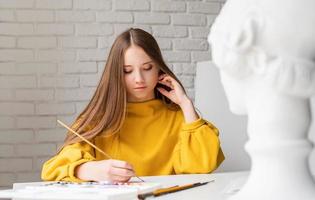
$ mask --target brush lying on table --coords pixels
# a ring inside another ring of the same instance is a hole
[[[143,200],[147,198],[148,197],[155,197],[163,195],[180,191],[196,187],[205,185],[211,182],[214,182],[214,180],[210,180],[212,181],[205,182],[201,182],[190,184],[179,186],[178,185],[166,188],[163,188],[155,190],[156,191],[140,194],[138,195],[138,199],[141,200]]]

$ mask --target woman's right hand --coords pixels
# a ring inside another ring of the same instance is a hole
[[[75,172],[75,176],[80,179],[82,180],[97,181],[101,181],[122,182],[127,182],[131,177],[135,176],[135,173],[133,168],[132,165],[124,161],[119,160],[109,159],[110,160],[93,161],[87,162],[82,164],[76,168]]]

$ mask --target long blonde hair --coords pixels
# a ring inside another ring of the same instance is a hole
[[[181,83],[167,66],[164,61],[159,47],[156,41],[152,35],[143,30],[132,28],[122,33],[117,37],[112,46],[103,73],[96,90],[91,100],[84,110],[80,114],[72,125],[71,128],[87,139],[90,140],[101,133],[108,133],[113,134],[119,131],[122,126],[123,125],[126,113],[126,108],[127,100],[123,69],[125,52],[131,45],[135,45],[141,47],[160,69],[160,74],[167,74],[177,80],[181,85],[183,87]],[[155,89],[155,96],[157,99],[161,99],[168,108],[177,110],[179,107],[171,101],[162,95],[159,91]],[[82,141],[77,136],[69,132],[65,140],[63,146]]]

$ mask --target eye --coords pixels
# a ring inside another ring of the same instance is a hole
[[[128,66],[124,66],[123,68],[123,72],[126,74],[133,72],[132,71],[132,67]]]
[[[154,67],[151,65],[147,65],[149,66],[144,67],[144,70],[148,71],[152,69]]]
[[[124,73],[127,74],[131,73],[132,71],[133,70],[128,70],[124,69]]]

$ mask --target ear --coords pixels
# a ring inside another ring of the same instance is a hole
[[[257,38],[257,34],[261,31],[263,27],[263,23],[262,16],[255,10],[251,9],[248,13],[243,16],[245,20],[241,20],[242,23],[240,25],[236,25],[234,26],[235,28],[230,32],[228,44],[232,50],[234,50],[240,53],[244,53],[250,50],[255,44]]]
[[[252,7],[234,17],[227,14],[218,16],[221,17],[215,22],[208,39],[212,48],[212,56],[216,65],[223,69],[228,73],[232,74],[240,78],[247,76],[255,71],[256,71],[255,67],[264,72],[264,65],[263,63],[265,59],[264,53],[262,47],[258,43],[259,38],[264,28],[264,18],[259,9]]]
[[[252,73],[259,74],[263,74],[265,70],[266,66],[266,56],[260,44],[257,43],[257,39],[261,36],[260,35],[263,31],[264,21],[262,15],[254,9],[252,9],[243,16],[243,20],[239,20],[240,24],[235,24],[231,30],[227,41],[228,51],[225,58],[226,65],[235,73],[241,76],[246,76]]]

